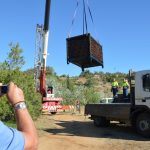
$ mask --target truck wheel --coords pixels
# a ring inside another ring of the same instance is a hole
[[[140,114],[139,114],[136,120],[136,129],[138,133],[145,137],[150,137],[150,114],[148,113],[142,113]]]
[[[108,119],[107,121],[105,117],[96,117],[92,120],[94,121],[94,125],[97,127],[101,127],[108,126],[110,122]]]
[[[55,112],[51,112],[51,114],[55,115],[57,113]]]

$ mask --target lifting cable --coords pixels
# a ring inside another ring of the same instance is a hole
[[[86,0],[86,2],[85,4],[85,0],[83,0],[83,33],[84,35],[86,30],[86,35],[88,33],[88,29],[87,18],[86,5],[87,4],[88,11],[93,25],[94,27],[95,33],[97,37],[98,38],[97,34],[98,35],[95,27],[94,20],[92,14],[92,12],[90,8],[89,2],[90,1]],[[74,13],[70,27],[69,33],[68,34],[68,39],[70,37],[72,30],[75,20],[76,16],[79,6],[79,1],[81,0],[75,0],[77,1],[76,4],[75,10]],[[100,42],[98,40],[96,41]]]
[[[90,16],[93,24],[96,36],[98,39],[98,34],[95,26],[94,21],[90,7],[88,0],[87,1],[87,5]],[[98,44],[99,42],[99,40],[97,39]]]
[[[70,28],[69,35],[68,33],[68,38],[69,38],[72,31],[72,29],[75,19],[77,12],[79,4],[79,0],[77,0],[75,11],[73,16],[72,21]]]
[[[87,5],[91,19],[93,24],[94,24],[94,20],[92,14],[89,4],[88,0],[87,1]]]
[[[86,29],[86,35],[88,32],[87,20],[86,9],[85,4],[85,0],[83,0],[83,35],[85,33],[84,30],[85,30],[84,27],[85,25]]]

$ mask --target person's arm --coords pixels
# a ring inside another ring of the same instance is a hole
[[[37,132],[31,117],[27,109],[28,108],[23,109],[19,109],[15,108],[20,102],[24,102],[24,95],[21,89],[17,87],[14,83],[11,82],[9,86],[9,90],[7,94],[8,99],[10,103],[14,106],[15,113],[16,115],[17,125],[17,129],[22,132],[25,138],[25,143],[24,150],[37,150],[38,140]]]

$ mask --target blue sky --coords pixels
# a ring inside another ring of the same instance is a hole
[[[104,59],[104,70],[100,67],[88,68],[92,72],[97,71],[112,72],[116,72],[118,71],[127,73],[130,68],[136,71],[141,70],[149,69],[150,59],[150,8],[150,0],[89,0],[90,5],[94,20],[95,28],[92,24],[89,15],[88,18],[88,23],[89,27],[88,31],[92,34],[92,36],[98,39],[103,47]],[[9,50],[8,44],[11,42],[15,43],[19,41],[20,47],[24,50],[23,54],[25,58],[26,63],[23,68],[23,70],[33,68],[34,64],[35,36],[35,32],[36,24],[43,24],[45,4],[45,0],[1,0],[0,3],[0,62],[2,62],[6,57]],[[66,74],[71,76],[78,75],[82,72],[80,68],[72,64],[67,65],[66,60],[66,38],[68,35],[70,27],[76,4],[76,0],[52,0],[51,10],[50,25],[50,30],[48,52],[49,54],[47,62],[48,66],[52,66],[58,75]],[[73,36],[82,34],[82,0],[79,0],[80,4],[72,31],[71,36]],[[95,32],[94,27],[96,30],[98,32]]]

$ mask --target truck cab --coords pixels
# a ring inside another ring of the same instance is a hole
[[[149,110],[150,108],[150,71],[146,70],[148,71],[141,71],[136,73],[135,76],[135,105],[138,106],[143,106],[148,108]]]

